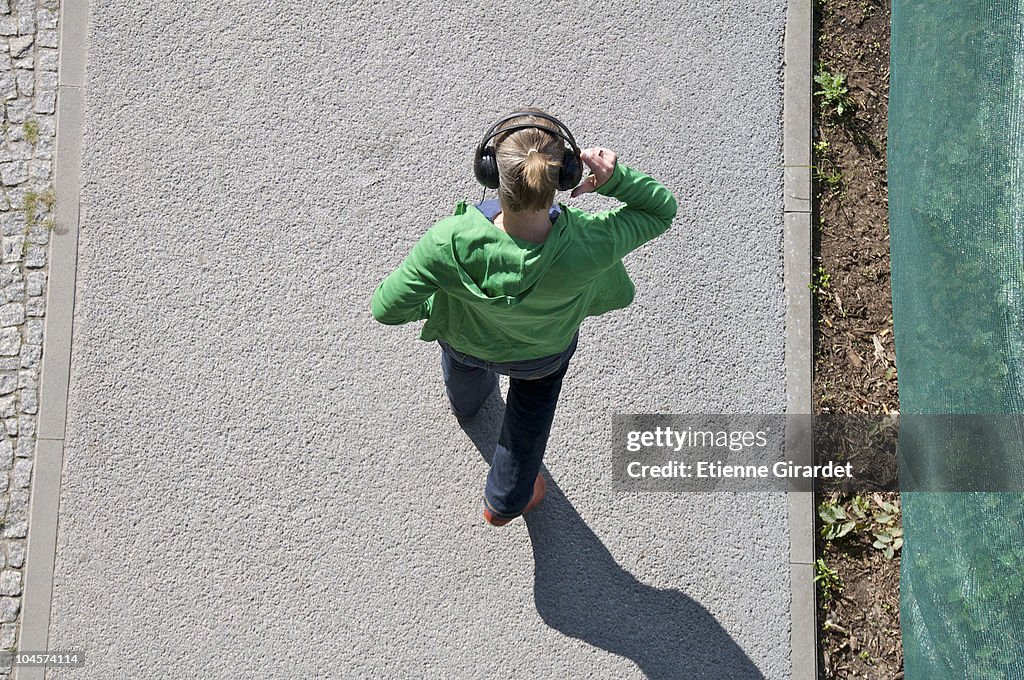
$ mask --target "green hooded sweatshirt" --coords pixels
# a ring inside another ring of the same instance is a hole
[[[454,215],[441,220],[428,230],[397,269],[384,279],[373,295],[372,312],[375,319],[389,326],[427,319],[420,336],[425,341],[441,339],[460,352],[493,362],[529,360],[559,353],[569,345],[584,318],[630,305],[636,290],[621,261],[625,255],[668,229],[677,211],[677,202],[669,190],[651,177],[618,163],[610,179],[596,191],[626,204],[611,210],[593,214],[560,204],[561,210],[544,243],[533,243],[515,238],[494,225],[480,210],[460,201]]]

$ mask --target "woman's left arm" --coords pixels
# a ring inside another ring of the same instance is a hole
[[[374,293],[371,304],[372,314],[377,321],[389,325],[397,325],[428,318],[430,309],[430,298],[440,287],[440,282],[434,273],[436,269],[438,245],[431,240],[429,231],[415,246],[398,268],[383,280]]]

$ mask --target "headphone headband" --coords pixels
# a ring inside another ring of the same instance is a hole
[[[580,152],[573,136],[566,126],[553,116],[540,112],[521,111],[504,116],[489,128],[478,146],[478,152],[482,150],[492,139],[502,134],[509,133],[524,129],[536,129],[548,132],[560,138],[570,145],[577,157]],[[558,129],[553,129],[549,127],[530,123],[518,124],[497,130],[503,123],[522,117],[532,117],[541,118],[555,124]]]

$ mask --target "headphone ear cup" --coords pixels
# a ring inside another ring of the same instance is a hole
[[[474,173],[479,183],[489,189],[497,189],[499,186],[499,175],[494,147],[488,146],[478,153],[474,163]]]
[[[562,163],[559,173],[559,190],[566,191],[573,189],[578,185],[582,177],[582,165],[579,157],[571,148],[566,148],[564,152]]]

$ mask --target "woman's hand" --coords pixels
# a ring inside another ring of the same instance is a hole
[[[600,147],[592,147],[581,151],[581,159],[592,172],[570,193],[572,198],[595,190],[605,183],[613,174],[617,160],[616,152]]]

